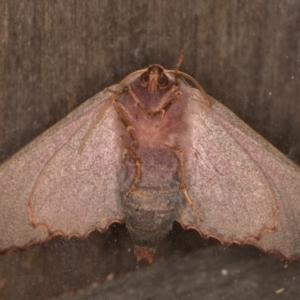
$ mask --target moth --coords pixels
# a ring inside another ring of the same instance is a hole
[[[135,247],[135,254],[138,259],[145,258],[152,261],[156,246],[171,228],[173,221],[177,220],[185,229],[194,228],[204,237],[213,237],[224,243],[251,244],[266,252],[276,253],[288,260],[300,259],[300,168],[216,100],[206,94],[202,87],[189,75],[178,70],[183,58],[182,54],[174,70],[167,70],[156,64],[130,74],[117,85],[108,88],[91,98],[0,166],[0,251],[26,247],[31,244],[44,242],[56,235],[71,236],[86,236],[95,229],[103,232],[114,222],[125,222]],[[195,87],[188,86],[187,81],[191,82]]]

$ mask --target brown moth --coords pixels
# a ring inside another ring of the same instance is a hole
[[[105,231],[112,222],[125,222],[134,243],[137,259],[145,258],[151,261],[157,245],[170,229],[175,219],[185,228],[194,228],[205,237],[214,237],[224,243],[252,244],[267,252],[275,252],[289,260],[300,259],[300,168],[244,123],[228,109],[207,94],[193,78],[179,70],[182,54],[175,70],[167,70],[156,64],[128,75],[119,85],[108,88],[91,98],[4,163],[0,168],[0,252],[15,248],[23,248],[33,243],[43,242],[56,235],[71,236],[86,236],[95,229]],[[184,78],[194,83],[196,89],[187,85]]]

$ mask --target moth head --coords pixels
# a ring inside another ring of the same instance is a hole
[[[157,89],[164,89],[168,84],[168,78],[165,73],[163,68],[161,66],[157,65],[152,65],[148,67],[147,71],[143,73],[140,77],[141,85],[148,88],[149,92],[153,93],[157,91]]]

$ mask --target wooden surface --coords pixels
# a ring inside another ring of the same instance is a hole
[[[283,262],[279,262],[275,256],[260,256],[257,250],[249,247],[239,248],[235,246],[228,248],[220,246],[198,250],[185,257],[176,256],[167,261],[157,263],[147,269],[139,269],[121,276],[113,280],[108,279],[105,283],[99,284],[95,283],[85,290],[73,295],[67,294],[59,296],[54,300],[85,300],[108,299],[120,300],[127,299],[135,300],[146,299],[162,300],[166,299],[179,300],[195,300],[199,299],[208,300],[220,299],[224,300],[257,299],[299,299],[299,284],[300,264],[287,265]]]
[[[158,63],[167,68],[174,68],[181,48],[186,53],[182,69],[197,79],[208,93],[221,101],[281,150],[292,155],[295,160],[300,159],[300,103],[299,99],[300,79],[300,2],[291,0],[281,1],[195,1],[115,1],[91,0],[87,1],[1,0],[0,8],[0,161],[4,160],[88,98],[105,87],[118,82],[129,73],[153,63]],[[109,273],[120,274],[136,268],[126,230],[121,226],[117,226],[104,235],[95,232],[87,241],[76,240],[66,241],[58,237],[45,246],[33,246],[23,252],[13,252],[0,258],[0,295],[5,299],[45,299],[104,280]],[[201,247],[204,242],[194,233],[175,230],[162,246],[161,256],[172,256],[175,251],[179,256]],[[246,274],[251,280],[257,273],[280,280],[273,268],[273,264],[281,264],[280,259],[271,259],[272,268],[261,268],[249,262]],[[260,284],[260,289],[265,292],[260,299],[274,299],[274,294],[268,294],[271,286]],[[188,278],[187,270],[182,268],[169,276]],[[215,279],[213,287],[214,291],[224,291],[224,283]],[[292,272],[281,280],[300,286],[292,278],[298,274]],[[251,284],[246,295],[239,291],[239,299],[251,299]],[[207,273],[213,272],[206,263],[202,270]],[[164,273],[164,264],[160,263],[155,267]],[[195,265],[202,254],[198,254],[190,265]],[[206,289],[207,299],[213,299]],[[239,247],[240,254],[247,250]],[[129,283],[124,289],[131,289]],[[180,262],[185,266],[185,259]],[[173,284],[180,284],[174,279]]]

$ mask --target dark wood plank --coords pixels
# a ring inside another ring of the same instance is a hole
[[[85,290],[73,295],[62,295],[54,300],[80,300],[111,299],[118,300],[129,299],[133,300],[148,299],[162,300],[167,299],[179,300],[183,299],[187,300],[202,299],[209,300],[222,299],[226,300],[255,299],[267,300],[280,299],[297,299],[299,295],[300,274],[299,262],[289,266],[279,260],[275,255],[261,256],[256,249],[249,247],[242,248],[234,246],[226,249],[223,245],[195,251],[187,256],[176,256],[167,261],[157,263],[148,269],[140,269],[105,283],[100,284],[95,283]]]

